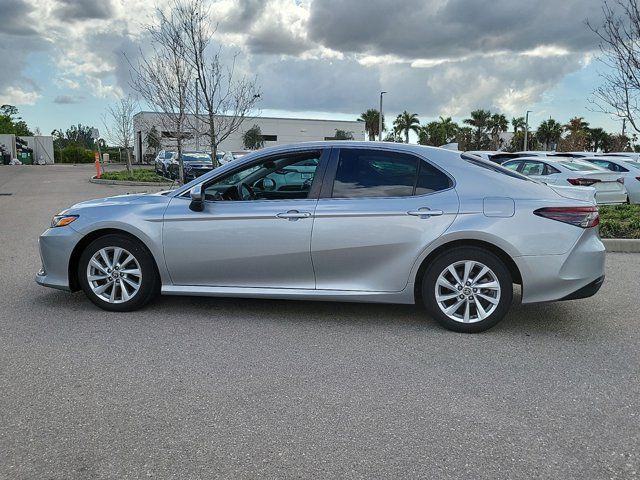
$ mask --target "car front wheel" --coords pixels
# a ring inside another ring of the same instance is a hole
[[[110,234],[96,239],[87,246],[81,255],[78,268],[78,277],[82,288],[90,300],[99,307],[111,311],[129,311],[137,309],[145,305],[159,292],[159,280],[154,261],[149,251],[138,241],[128,236],[120,234]]]
[[[508,313],[513,297],[513,286],[510,272],[502,260],[489,251],[475,247],[458,247],[439,255],[428,267],[423,278],[422,290],[423,300],[429,312],[443,327],[457,332],[474,333],[486,330],[497,324]]]

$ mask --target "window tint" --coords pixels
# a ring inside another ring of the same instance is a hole
[[[430,164],[424,161],[420,161],[419,166],[419,172],[415,190],[415,195],[423,195],[447,189],[452,186],[452,182],[450,178],[442,172]]]
[[[572,171],[595,171],[602,170],[601,168],[594,165],[588,164],[587,162],[571,161],[561,161],[560,164]]]
[[[504,163],[503,166],[504,167],[510,170],[517,171],[519,167],[521,164],[521,162],[517,161],[513,162]]]
[[[544,168],[544,164],[540,162],[536,161],[525,161],[522,169],[521,173],[528,176],[533,175],[538,176],[543,175]]]
[[[447,176],[434,167],[412,155],[402,153],[360,149],[342,149],[334,182],[332,197],[337,198],[370,197],[399,197],[415,195],[421,195],[449,188],[452,184]]]

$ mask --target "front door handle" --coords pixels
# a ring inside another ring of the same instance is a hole
[[[311,212],[301,212],[297,210],[289,210],[289,211],[276,214],[277,218],[293,220],[297,220],[303,218],[307,218],[311,216]]]
[[[441,210],[433,210],[427,207],[421,207],[416,210],[408,211],[407,214],[413,216],[417,216],[422,219],[426,219],[432,216],[440,216],[445,213]]]

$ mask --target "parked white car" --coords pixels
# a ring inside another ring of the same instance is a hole
[[[630,159],[637,162],[640,162],[640,153],[630,152],[610,152],[608,153],[599,154],[596,156],[607,157],[623,157],[627,159]]]
[[[504,167],[515,171],[550,185],[582,187],[591,187],[595,189],[595,199],[597,204],[619,204],[627,202],[627,192],[624,185],[624,179],[618,174],[584,161],[563,157],[524,157],[503,163]]]
[[[624,184],[628,194],[629,203],[640,204],[640,162],[634,161],[633,159],[619,156],[608,156],[606,157],[589,157],[581,159],[608,170],[615,172],[624,179]]]
[[[225,152],[223,156],[219,161],[220,164],[223,165],[237,159],[242,157],[247,154],[251,152],[246,150],[242,150],[240,151],[229,151]]]
[[[155,159],[155,172],[160,175],[168,178],[169,174],[169,168],[171,164],[175,161],[177,153],[175,151],[161,150],[157,155]]]

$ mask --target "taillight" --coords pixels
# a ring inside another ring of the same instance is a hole
[[[594,206],[589,207],[548,207],[535,210],[533,213],[538,216],[562,222],[583,228],[589,228],[597,226],[600,222],[598,207]]]
[[[597,179],[585,178],[570,178],[566,180],[571,184],[575,186],[590,186],[601,181],[601,180]]]

